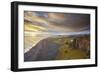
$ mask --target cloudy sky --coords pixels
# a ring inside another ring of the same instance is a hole
[[[70,13],[55,13],[43,12],[25,11],[24,14],[25,28],[26,32],[27,30],[30,31],[36,31],[51,32],[72,32],[85,31],[89,31],[90,29],[90,15],[88,14]]]

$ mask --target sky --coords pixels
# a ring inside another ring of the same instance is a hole
[[[70,32],[76,32],[85,31],[89,32],[90,30],[90,14],[86,14],[72,13],[63,13],[49,12],[38,12],[34,11],[36,12],[32,11],[24,11],[24,16],[25,26],[25,30],[29,31],[42,32],[65,32],[63,33],[67,32],[65,33]]]

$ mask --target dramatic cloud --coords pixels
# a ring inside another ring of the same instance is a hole
[[[51,31],[58,32],[70,32],[79,31],[90,30],[90,15],[88,14],[83,14],[69,13],[53,13],[41,12],[37,12],[25,11],[25,21],[30,23],[34,26],[40,27],[45,29],[47,30],[42,30],[42,29],[38,31],[44,31],[53,32]]]

